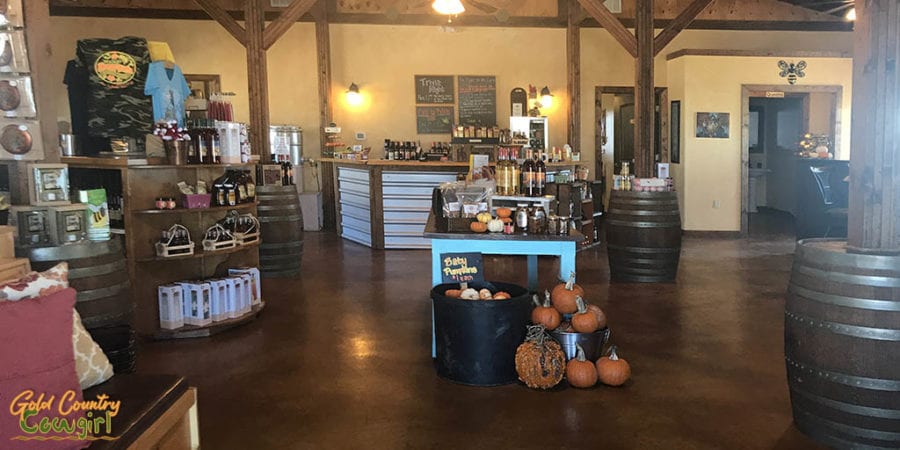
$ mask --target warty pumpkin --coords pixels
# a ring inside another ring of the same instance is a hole
[[[610,386],[620,386],[630,379],[631,371],[630,366],[627,361],[618,357],[616,350],[616,346],[612,345],[610,349],[609,356],[602,357],[597,360],[596,365],[599,380],[603,383]]]
[[[583,349],[580,344],[576,344],[576,357],[568,361],[566,371],[566,378],[571,386],[578,388],[589,388],[595,385],[598,380],[597,370],[593,362],[587,360]]]
[[[566,283],[561,283],[555,286],[551,292],[551,300],[554,307],[562,314],[571,314],[577,312],[577,306],[574,298],[580,296],[584,297],[585,293],[583,289],[575,283],[575,272],[572,272]]]
[[[564,354],[559,344],[545,332],[544,326],[539,325],[528,326],[528,331],[525,341],[516,349],[515,360],[516,370],[520,380],[524,382],[528,387],[538,389],[548,389],[557,385],[564,376],[566,363]]]
[[[593,333],[600,327],[596,315],[588,310],[582,297],[578,296],[577,295],[576,300],[577,311],[571,318],[571,323],[574,330],[579,333]]]
[[[550,304],[550,295],[549,291],[545,291],[545,299],[543,305],[540,302],[537,294],[533,295],[533,300],[535,307],[532,311],[531,315],[532,323],[542,325],[549,330],[555,330],[560,324],[562,319],[560,313]]]

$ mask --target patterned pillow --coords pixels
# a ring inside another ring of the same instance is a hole
[[[73,315],[72,338],[75,360],[76,370],[81,388],[85,389],[108,380],[113,374],[113,369],[107,357],[85,328],[77,311],[73,307]],[[19,301],[43,297],[68,288],[68,265],[65,261],[44,272],[32,272],[17,280],[12,280],[0,283],[0,302],[7,301]]]

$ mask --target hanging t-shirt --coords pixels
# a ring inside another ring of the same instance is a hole
[[[88,71],[88,127],[91,135],[102,137],[135,137],[139,142],[143,142],[143,137],[151,131],[153,123],[151,101],[143,92],[150,58],[146,40],[138,37],[124,37],[119,39],[84,39],[77,42],[77,59]]]
[[[166,69],[164,61],[158,61],[150,64],[146,83],[144,91],[145,95],[152,96],[153,104],[153,114],[154,122],[176,120],[179,126],[184,126],[185,102],[191,91],[180,68],[176,65],[171,69]]]

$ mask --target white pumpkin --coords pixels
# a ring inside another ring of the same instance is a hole
[[[487,224],[488,231],[495,233],[502,232],[504,227],[504,226],[503,222],[499,219],[493,219],[487,223]]]

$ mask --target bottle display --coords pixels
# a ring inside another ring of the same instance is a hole
[[[540,151],[535,163],[535,173],[534,178],[535,192],[534,196],[543,196],[545,193],[547,174],[546,165],[542,157],[542,153]]]
[[[536,196],[536,168],[534,160],[534,156],[532,150],[529,148],[526,153],[526,157],[521,169],[522,177],[522,194],[526,196]]]

